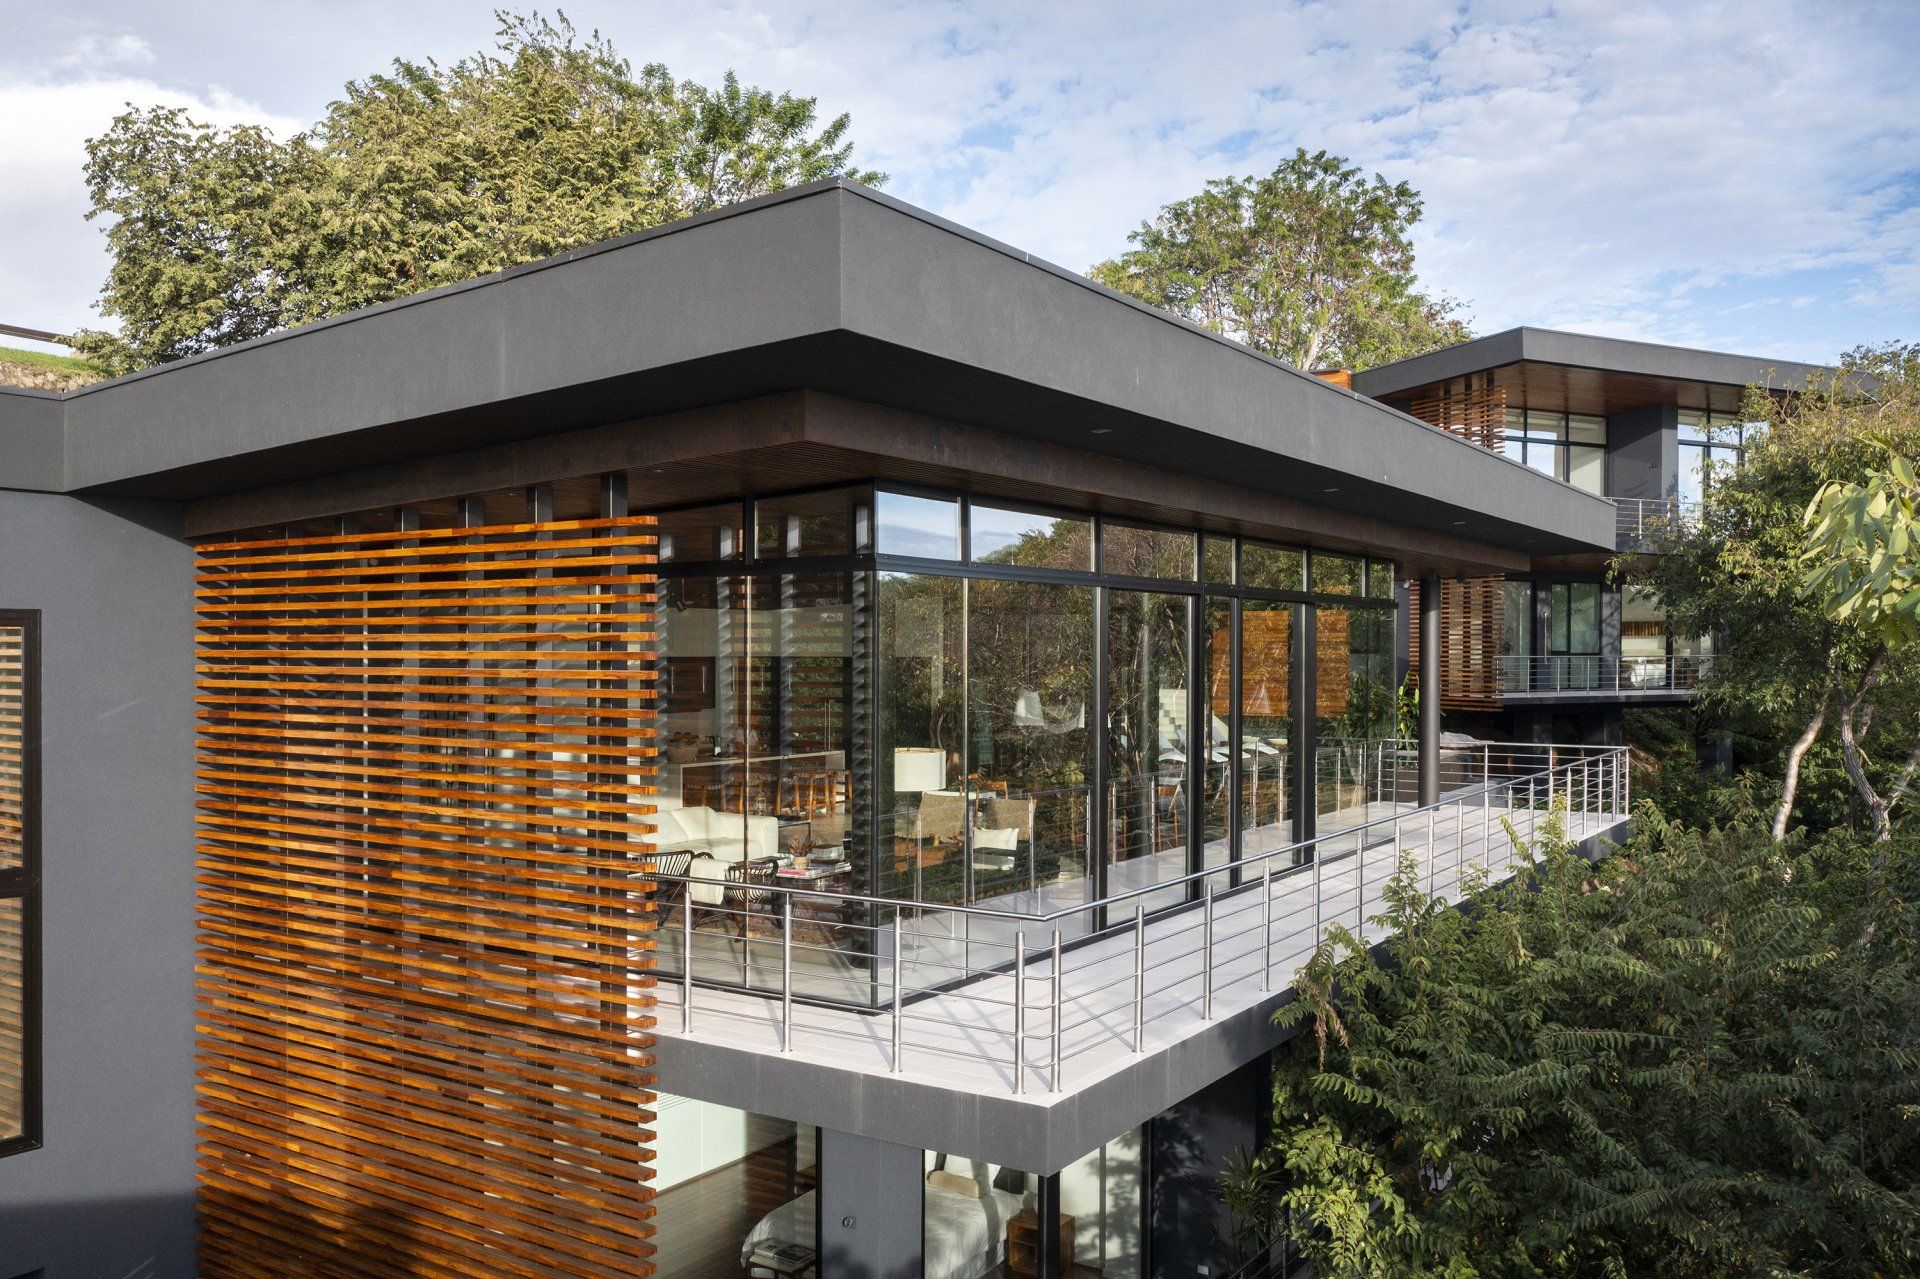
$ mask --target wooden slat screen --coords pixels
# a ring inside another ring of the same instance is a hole
[[[1441,627],[1440,682],[1442,709],[1467,710],[1497,710],[1502,706],[1503,579],[1495,577],[1441,582]],[[1420,655],[1420,628],[1417,622],[1421,585],[1417,580],[1410,588],[1409,605],[1415,620],[1409,631],[1409,662],[1414,686],[1419,685]]]
[[[447,1279],[628,1279],[651,1274],[653,914],[648,880],[653,783],[656,590],[653,519],[635,518],[203,543],[198,560],[199,1087],[202,1274],[210,1279],[443,1277]]]
[[[30,1139],[32,1126],[30,1015],[29,923],[35,871],[28,829],[30,696],[28,663],[33,660],[27,627],[0,618],[0,1146],[18,1145]]]
[[[1498,576],[1442,583],[1441,706],[1453,710],[1499,710],[1501,703],[1502,581]],[[1496,452],[1502,451],[1506,404],[1506,389],[1493,384],[1491,373],[1443,383],[1416,396],[1407,407],[1411,415]],[[1410,628],[1412,639],[1411,669],[1417,686],[1419,629],[1417,623]]]

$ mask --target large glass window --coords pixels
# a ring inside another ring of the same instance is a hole
[[[1092,519],[1082,516],[1052,515],[975,502],[970,505],[970,557],[976,563],[1019,567],[1089,571],[1092,566]]]
[[[932,498],[882,491],[875,495],[876,549],[879,554],[953,560],[960,557],[960,502],[952,498]]]
[[[672,1259],[673,1273],[691,1275],[773,1274],[775,1264],[790,1268],[811,1258],[817,1247],[815,1194],[820,1180],[815,1127],[662,1092],[658,1097],[653,1127],[657,1138],[654,1188],[659,1256]]]
[[[1547,675],[1553,689],[1591,689],[1600,686],[1600,610],[1602,587],[1598,582],[1555,582],[1549,588],[1548,635],[1549,657]]]
[[[1189,735],[1189,596],[1116,590],[1109,594],[1107,732],[1106,737],[1107,893],[1117,892],[1180,876],[1187,872],[1187,747]],[[1147,901],[1149,910],[1185,895],[1176,889],[1169,897]]]
[[[859,486],[759,499],[755,506],[755,553],[762,559],[807,556],[846,555],[871,550],[871,491]]]
[[[38,984],[35,927],[38,916],[38,614],[0,611],[0,1156],[39,1145],[38,1077]]]
[[[1716,476],[1722,476],[1742,464],[1745,450],[1766,428],[1763,422],[1744,422],[1702,410],[1681,409],[1678,418],[1678,497],[1684,503],[1699,503],[1712,486]]]
[[[1516,580],[1508,579],[1501,583],[1501,666],[1502,692],[1523,692],[1530,687],[1533,658],[1534,604],[1533,582],[1524,579]]]
[[[1605,449],[1607,438],[1605,418],[1532,409],[1508,409],[1505,417],[1504,452],[1515,460],[1597,495],[1605,492]]]
[[[1196,535],[1190,532],[1127,524],[1109,520],[1103,523],[1101,535],[1100,571],[1114,575],[1192,581],[1196,575]]]
[[[875,786],[878,835],[876,890],[886,896],[924,897],[929,873],[938,889],[959,872],[963,816],[954,799],[965,772],[966,722],[964,579],[939,575],[882,573],[877,576]]]
[[[1304,605],[1249,599],[1242,601],[1240,635],[1239,753],[1234,763],[1240,815],[1240,855],[1243,859],[1288,846],[1295,840],[1295,801],[1291,768],[1293,743],[1292,686],[1294,666],[1294,634],[1304,614]]]
[[[1093,780],[1094,596],[1093,587],[977,579],[968,583],[967,643],[967,806],[974,897],[1039,888],[1048,907],[1078,898],[1087,891],[1092,864],[1089,857],[1090,789]]]
[[[1386,740],[1391,734],[1396,709],[1393,679],[1393,613],[1387,609],[1320,606],[1316,611],[1314,715],[1316,719],[1316,792],[1317,830],[1323,833],[1371,820],[1375,803],[1391,797],[1391,759]]]

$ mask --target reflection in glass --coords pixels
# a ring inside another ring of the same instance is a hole
[[[1361,561],[1357,558],[1315,551],[1310,560],[1311,588],[1315,593],[1357,595],[1361,592]]]
[[[1240,857],[1254,857],[1295,842],[1295,807],[1291,772],[1293,732],[1292,707],[1293,637],[1301,616],[1302,605],[1248,599],[1242,602],[1240,638],[1240,749],[1235,766],[1240,808]]]
[[[1048,906],[1082,898],[1089,878],[1089,790],[1093,769],[1090,713],[1093,695],[1094,593],[1091,587],[977,579],[968,584],[967,632],[966,781],[974,897],[987,897],[1024,888],[1039,888]]]
[[[1100,571],[1117,575],[1192,581],[1196,573],[1196,537],[1194,533],[1126,524],[1108,520],[1101,527]]]
[[[1531,581],[1508,579],[1502,582],[1501,604],[1502,610],[1501,653],[1502,692],[1522,692],[1530,688],[1533,649],[1534,605],[1533,587]]]
[[[1092,522],[1089,518],[1042,514],[975,502],[969,508],[971,559],[978,563],[1024,567],[1090,571],[1092,564]]]
[[[1234,713],[1232,698],[1234,603],[1228,598],[1210,597],[1204,601],[1202,667],[1206,681],[1205,704],[1208,725],[1203,734],[1189,733],[1187,750],[1203,752],[1201,813],[1204,866],[1222,865],[1231,860],[1231,791],[1234,773],[1230,757],[1229,723]]]
[[[1107,814],[1107,893],[1122,891],[1186,873],[1186,768],[1189,746],[1189,605],[1187,596],[1117,590],[1109,592],[1108,643]],[[1183,891],[1176,889],[1145,901],[1149,910],[1181,899]]]
[[[1367,595],[1373,598],[1386,599],[1393,599],[1395,595],[1395,569],[1391,562],[1369,559],[1367,566]]]
[[[1391,765],[1383,742],[1391,733],[1396,710],[1393,680],[1393,611],[1381,608],[1320,607],[1316,617],[1314,710],[1317,731],[1316,772],[1316,830],[1322,833],[1359,824],[1374,816],[1373,804],[1392,799]]]
[[[960,554],[960,507],[957,499],[936,499],[883,491],[875,495],[876,549],[879,554],[957,560]]]
[[[658,557],[663,562],[692,562],[736,559],[742,554],[743,507],[738,502],[665,513],[657,517]]]
[[[1217,535],[1205,535],[1202,539],[1202,579],[1210,583],[1231,584],[1235,581],[1234,568],[1234,538]]]
[[[871,492],[862,486],[760,499],[755,507],[755,551],[760,558],[842,555],[870,550]]]
[[[964,674],[964,582],[956,577],[882,572],[877,579],[875,657],[875,812],[879,827],[879,865],[874,879],[879,894],[924,898],[930,893],[956,896],[963,843],[962,819],[948,786],[964,776],[966,717]]]
[[[1305,554],[1300,550],[1270,546],[1248,540],[1243,547],[1242,572],[1244,585],[1258,589],[1296,591],[1303,589]]]

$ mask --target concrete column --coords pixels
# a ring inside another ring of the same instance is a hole
[[[821,1279],[919,1279],[923,1272],[924,1153],[920,1148],[889,1143],[823,1127],[819,1135],[817,1200],[819,1205]]]
[[[1440,706],[1441,584],[1437,573],[1427,572],[1422,579],[1420,598],[1420,664],[1419,695],[1418,797],[1421,806],[1436,803],[1439,797],[1439,770]]]

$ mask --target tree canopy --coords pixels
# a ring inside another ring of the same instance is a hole
[[[1839,375],[1787,400],[1750,393],[1744,416],[1766,427],[1738,467],[1712,474],[1698,520],[1678,522],[1655,541],[1657,554],[1628,560],[1623,574],[1654,589],[1676,633],[1714,634],[1719,652],[1702,689],[1704,706],[1740,739],[1746,759],[1779,783],[1773,830],[1784,837],[1796,812],[1816,825],[1841,824],[1857,809],[1879,836],[1888,835],[1920,757],[1920,645],[1914,642],[1917,609],[1911,487],[1902,486],[1920,455],[1920,347],[1861,348],[1843,357]]]
[[[1091,269],[1093,279],[1308,370],[1329,364],[1360,369],[1401,359],[1470,337],[1453,301],[1418,289],[1410,231],[1422,215],[1422,201],[1411,186],[1374,175],[1370,180],[1342,157],[1300,149],[1265,176],[1213,179],[1201,193],[1167,206],[1128,237],[1134,248]]]
[[[1599,865],[1550,843],[1531,874],[1485,891],[1470,912],[1425,897],[1408,860],[1382,914],[1394,937],[1376,955],[1339,928],[1298,980],[1299,999],[1279,1016],[1305,1030],[1277,1053],[1273,1142],[1229,1173],[1240,1186],[1268,1186],[1273,1227],[1290,1218],[1292,1237],[1326,1279],[1470,1279],[1894,1275],[1920,1267],[1920,1027],[1912,1013],[1920,978],[1920,849],[1907,842],[1879,861],[1859,839],[1777,843],[1751,818],[1719,831],[1682,831],[1643,809],[1641,836]]]
[[[351,82],[314,127],[281,141],[257,126],[208,128],[177,107],[131,107],[86,148],[91,217],[104,221],[112,261],[99,304],[121,331],[83,334],[82,349],[117,372],[168,361],[414,292],[482,275],[760,194],[839,173],[874,184],[886,175],[853,167],[847,115],[819,125],[815,100],[741,85],[730,72],[716,89],[676,79],[658,63],[635,69],[597,32],[581,37],[566,20],[502,13],[496,51],[475,53],[450,65],[396,59],[390,71]]]

